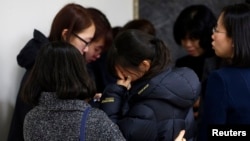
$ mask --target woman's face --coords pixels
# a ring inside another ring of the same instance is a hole
[[[215,27],[214,27],[212,36],[213,42],[212,40],[212,45],[216,55],[222,58],[232,58],[233,56],[233,48],[232,39],[227,36],[225,27],[224,26],[222,22],[222,15],[220,15],[217,22],[217,26]]]
[[[87,51],[88,53],[88,48],[89,44],[94,36],[95,31],[95,27],[93,23],[92,25],[84,30],[80,31],[82,32],[77,33],[73,33],[72,37],[70,39],[70,43],[78,49],[82,55],[86,53]]]
[[[116,66],[116,70],[119,77],[122,78],[127,78],[128,76],[130,77],[132,82],[137,80],[144,76],[149,69],[150,69],[151,65],[151,61],[149,60],[143,60],[140,64],[136,69],[128,68],[123,67],[119,65]]]
[[[142,77],[145,73],[142,72],[144,71],[139,71],[127,68],[125,68],[121,66],[117,66],[116,68],[117,72],[118,70],[119,72],[120,73],[116,72],[122,76],[118,76],[121,78],[127,78],[129,75],[131,79],[131,82],[135,81]]]
[[[199,40],[198,39],[194,39],[187,38],[183,39],[182,38],[181,43],[182,47],[185,49],[190,56],[197,57],[202,55],[204,51],[200,46],[199,44]]]
[[[89,63],[95,61],[99,58],[100,58],[102,52],[105,44],[104,39],[105,38],[101,38],[101,39],[94,41],[93,40],[89,46],[88,51],[89,52],[86,52],[85,56],[87,63]]]

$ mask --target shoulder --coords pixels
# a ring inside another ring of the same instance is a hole
[[[170,74],[180,79],[184,79],[188,80],[199,81],[199,79],[195,72],[191,69],[187,67],[180,67],[178,68],[173,68]]]
[[[209,75],[209,79],[214,79],[218,78],[216,79],[229,80],[227,81],[234,80],[238,80],[240,78],[248,79],[250,74],[250,68],[239,68],[229,67],[225,67],[214,71]]]
[[[244,72],[244,69],[238,68],[226,67],[222,67],[224,68],[221,68],[212,72],[211,75],[213,76],[214,75],[218,75],[222,77],[230,76],[234,76],[243,72]]]
[[[201,85],[201,84],[198,77],[195,72],[191,69],[186,67],[183,67],[179,68],[173,68],[170,72],[166,73],[166,74],[161,83],[164,87],[165,88],[171,90],[171,92],[177,94],[175,95],[179,95],[184,96],[182,95],[189,96],[197,96],[200,91]]]
[[[107,115],[103,110],[96,108],[90,108],[89,115],[90,119],[89,117],[90,122],[93,122],[95,124],[98,124],[94,122],[99,121],[101,120],[103,122],[111,122],[111,121]]]
[[[89,139],[93,140],[97,140],[101,138],[104,140],[124,140],[124,138],[120,130],[119,129],[118,125],[111,121],[111,120],[104,111],[101,110],[96,108],[91,108],[89,112],[88,118],[87,123],[88,121],[87,128],[89,134],[87,135]]]
[[[179,83],[179,86],[185,86],[194,88],[198,88],[200,86],[200,82],[198,77],[196,73],[191,69],[187,67],[181,67],[179,68],[173,68],[171,72],[170,74],[169,72],[169,76],[172,77],[172,81],[174,81],[171,83],[177,82],[175,83]]]
[[[98,117],[102,115],[106,115],[105,112],[100,109],[91,107],[90,110],[89,114],[90,113],[93,117]]]

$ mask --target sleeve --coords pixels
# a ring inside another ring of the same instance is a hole
[[[148,141],[157,140],[157,133],[158,129],[157,127],[156,120],[154,112],[151,108],[146,105],[142,104],[135,106],[129,111],[127,115],[117,122],[118,125],[124,136],[127,140],[138,140]]]
[[[227,102],[228,98],[227,97],[227,87],[225,83],[225,81],[221,75],[216,71],[216,72],[211,73],[211,74],[208,79],[207,84],[206,93],[203,100],[204,100],[202,109],[201,122],[200,133],[199,137],[203,139],[200,139],[205,141],[207,138],[207,130],[210,125],[219,124],[223,124],[225,123],[227,119],[226,120]]]
[[[226,122],[226,109],[228,104],[227,103],[227,87],[224,80],[219,73],[215,72],[216,73],[212,73],[208,80],[207,85],[205,97],[205,103],[204,112],[207,122],[213,124],[222,124]]]
[[[127,91],[128,92],[126,88],[122,86],[116,84],[112,84],[108,86],[107,87],[104,91],[101,100],[100,109],[101,109],[110,117],[112,121],[116,123],[118,119],[120,119],[122,116],[122,108],[124,104],[128,100],[126,99],[127,95]]]

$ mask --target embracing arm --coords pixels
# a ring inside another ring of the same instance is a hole
[[[122,114],[122,107],[124,104],[126,100],[127,89],[125,87],[117,85],[118,84],[114,84],[110,85],[105,89],[101,98],[101,102],[100,109],[101,109],[109,116],[112,121],[116,123],[117,120],[121,118]]]
[[[116,68],[117,74],[119,78],[116,84],[109,85],[109,86],[105,88],[101,101],[101,105],[100,108],[107,113],[107,114],[111,119],[112,121],[116,123],[122,116],[126,110],[127,109],[123,107],[126,107],[128,98],[128,90],[130,89],[131,85],[130,86],[131,81],[131,77],[127,76],[125,77],[124,75],[119,68]]]
[[[120,119],[117,123],[124,136],[127,140],[139,140],[137,141],[144,140],[156,140],[157,138],[157,129],[156,118],[153,110],[149,107],[143,104],[139,104],[141,105],[134,106],[121,120]]]

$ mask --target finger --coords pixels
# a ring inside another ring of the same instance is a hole
[[[127,76],[126,78],[126,82],[129,83],[131,83],[132,79],[131,76]]]
[[[129,89],[131,88],[131,79],[132,81],[131,76],[127,76],[125,82],[125,84],[128,90]]]
[[[116,71],[117,74],[120,79],[125,79],[120,69],[118,68],[120,67],[115,67]]]
[[[185,141],[184,134],[185,136],[185,130],[181,130],[178,135],[176,139],[174,140],[177,141]]]
[[[102,95],[102,93],[96,93],[94,97],[96,99],[100,99]]]

